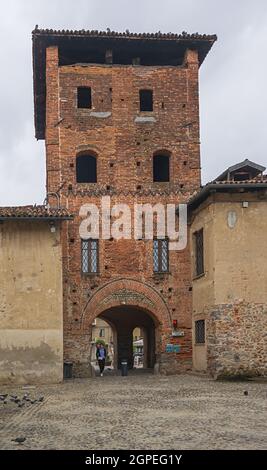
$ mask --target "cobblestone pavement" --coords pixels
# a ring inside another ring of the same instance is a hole
[[[251,382],[215,382],[209,379],[192,375],[182,376],[155,376],[151,374],[124,377],[118,376],[97,377],[93,379],[70,379],[61,385],[47,386],[43,385],[27,391],[32,398],[44,397],[44,401],[32,403],[28,401],[21,408],[7,397],[7,404],[0,400],[0,449],[85,449],[89,450],[108,449],[267,449],[267,409],[266,405],[267,393],[267,384]],[[7,387],[1,386],[0,394],[9,393],[22,397],[26,390],[21,387]],[[27,439],[22,445],[11,440],[21,436]]]

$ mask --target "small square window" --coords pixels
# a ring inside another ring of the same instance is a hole
[[[152,112],[153,110],[153,91],[151,90],[141,90],[139,91],[140,103],[140,111],[145,111]]]
[[[78,87],[77,90],[77,107],[80,108],[90,109],[92,105],[91,94],[91,88],[89,87]]]

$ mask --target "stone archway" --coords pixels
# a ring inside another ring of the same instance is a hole
[[[127,338],[130,338],[132,334],[132,326],[135,322],[134,317],[139,315],[139,323],[144,323],[144,325],[150,333],[149,341],[150,341],[149,363],[151,367],[160,362],[160,357],[162,350],[162,330],[165,333],[171,330],[171,316],[167,306],[161,295],[151,286],[136,280],[122,278],[110,282],[99,288],[89,300],[82,314],[82,330],[85,334],[90,330],[90,326],[96,317],[100,316],[104,319],[106,318],[112,322],[112,314],[117,317],[117,330],[121,320],[121,324],[127,334]],[[127,326],[125,322],[125,316],[118,317],[118,313],[123,311],[132,317],[128,316],[129,321]],[[121,358],[122,339],[118,347],[118,362]],[[122,329],[119,328],[118,336],[122,335]]]
[[[171,328],[171,316],[166,303],[163,298],[155,288],[145,283],[132,279],[121,278],[111,281],[98,289],[89,300],[82,314],[82,328],[87,329],[94,319],[104,311],[104,310],[121,305],[129,305],[149,311],[152,316],[163,326],[167,329]]]

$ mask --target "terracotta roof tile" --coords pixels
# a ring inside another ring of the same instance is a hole
[[[210,184],[223,185],[229,185],[229,184],[233,185],[248,184],[257,183],[261,183],[266,184],[267,180],[267,175],[260,175],[248,180],[242,180],[238,181],[234,180],[215,180],[210,182],[205,185],[206,186]]]
[[[127,38],[162,39],[168,39],[199,40],[211,40],[216,41],[218,37],[214,34],[212,35],[200,34],[197,32],[189,35],[186,31],[179,34],[170,32],[166,33],[159,32],[151,33],[134,33],[127,30],[124,32],[111,31],[108,27],[106,31],[90,30],[63,30],[43,29],[39,29],[38,24],[32,32],[33,35],[44,35],[74,36],[107,37]]]
[[[4,207],[0,207],[0,219],[18,218],[22,219],[27,218],[37,219],[41,218],[46,219],[71,219],[72,215],[69,213],[67,209],[63,208],[49,208],[46,206],[34,206],[31,205],[27,206]]]

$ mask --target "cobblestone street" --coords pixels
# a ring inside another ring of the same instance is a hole
[[[267,449],[267,429],[266,425],[267,411],[266,403],[267,393],[266,383],[246,382],[215,382],[209,379],[192,375],[184,376],[156,376],[148,374],[141,374],[126,377],[116,376],[97,377],[93,379],[70,379],[62,385],[48,386],[43,385],[35,388],[11,387],[1,387],[0,394],[9,394],[5,401],[0,401],[1,428],[0,433],[0,449],[85,449],[89,450],[110,449]],[[45,400],[32,403],[28,401],[20,407],[14,402],[10,401],[10,394],[21,398],[27,392],[33,400],[43,395]],[[19,437],[26,437],[25,441],[22,445],[11,440]]]

